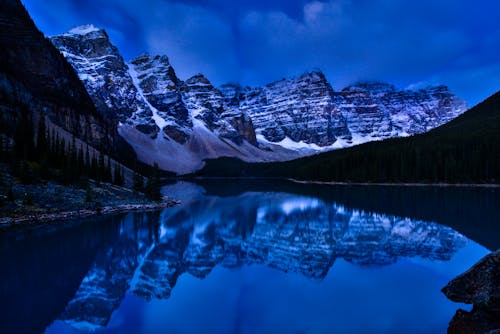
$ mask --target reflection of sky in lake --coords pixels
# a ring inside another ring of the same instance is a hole
[[[170,186],[171,196],[183,199],[183,204],[156,215],[131,214],[118,224],[117,232],[97,250],[97,255],[86,276],[62,315],[47,328],[47,333],[82,333],[69,324],[80,327],[84,324],[97,328],[96,333],[330,333],[400,333],[445,332],[448,322],[459,307],[469,308],[447,300],[440,290],[450,280],[467,269],[489,251],[449,228],[438,224],[366,211],[361,208],[351,208],[312,197],[283,192],[252,192],[223,197],[203,194],[200,188],[186,184]],[[101,328],[110,315],[109,323]]]
[[[413,259],[404,259],[393,265],[378,267],[361,267],[342,260],[337,261],[323,281],[311,280],[301,275],[286,273],[263,266],[246,266],[240,269],[215,268],[205,279],[201,280],[190,275],[183,275],[179,280],[170,298],[166,300],[155,300],[148,303],[133,295],[127,295],[119,310],[114,314],[107,329],[96,331],[104,333],[269,333],[273,332],[294,333],[420,333],[425,332],[444,333],[449,321],[458,307],[469,308],[449,301],[439,290],[452,278],[465,270],[480,257],[486,254],[485,249],[470,241],[466,247],[461,250],[448,262]],[[58,323],[52,326],[48,333],[74,332],[65,325]]]

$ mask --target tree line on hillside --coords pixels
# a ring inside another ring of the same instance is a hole
[[[308,180],[340,182],[385,183],[500,183],[500,136],[492,137],[488,136],[472,138],[445,138],[432,136],[428,138],[420,137],[388,140],[384,142],[370,143],[336,152],[330,152],[315,156],[295,160],[288,162],[266,163],[247,163],[231,158],[224,158],[208,161],[204,169],[196,174],[200,176],[235,177],[281,177]]]
[[[16,125],[12,137],[8,137],[6,129],[7,124],[3,121],[3,116],[0,112],[0,161],[9,166],[10,173],[18,178],[23,184],[30,184],[37,183],[42,180],[52,180],[61,184],[77,186],[84,189],[89,189],[89,179],[94,180],[98,186],[102,182],[122,186],[125,182],[125,172],[123,166],[111,160],[110,156],[92,149],[87,144],[77,143],[73,136],[70,141],[60,135],[58,131],[47,127],[45,118],[42,114],[39,118],[36,131],[34,122],[31,113],[21,112],[17,115]],[[133,186],[135,191],[144,193],[152,200],[161,200],[159,173],[157,164],[145,184],[143,176],[134,171]]]
[[[286,177],[307,180],[342,182],[383,183],[500,183],[500,91],[454,120],[427,133],[406,138],[398,138],[364,144],[341,150],[328,152],[287,162],[263,163],[247,163],[231,158],[224,158],[208,161],[204,169],[196,173],[201,176]]]

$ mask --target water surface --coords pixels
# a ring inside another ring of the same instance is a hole
[[[196,184],[181,182],[164,187],[164,192],[183,201],[181,206],[154,213],[137,213],[40,228],[7,229],[1,232],[0,260],[4,271],[0,279],[0,333],[81,333],[86,330],[94,330],[98,333],[357,333],[444,333],[448,323],[457,309],[470,307],[448,301],[440,290],[448,281],[468,268],[494,247],[494,224],[486,218],[497,215],[498,191],[475,189],[428,190],[399,188],[311,186],[253,181],[239,182],[213,180]],[[433,214],[434,198],[442,209]],[[469,224],[463,217],[479,217]]]

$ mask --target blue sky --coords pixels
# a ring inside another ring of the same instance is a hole
[[[402,88],[410,87],[417,88],[435,84],[446,84],[472,106],[500,89],[500,1],[492,0],[334,0],[328,1],[286,0],[181,0],[177,1],[157,0],[50,0],[22,0],[38,26],[47,36],[62,33],[77,25],[92,23],[107,30],[112,40],[127,60],[144,52],[168,55],[181,80],[202,72],[216,85],[228,82],[239,82],[244,85],[261,85],[285,77],[295,76],[314,69],[322,70],[336,90],[353,82],[363,80],[379,80],[392,83]]]

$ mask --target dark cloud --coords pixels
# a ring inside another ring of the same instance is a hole
[[[201,71],[216,84],[234,80],[249,85],[259,85],[287,76],[297,75],[305,71],[317,68],[323,70],[336,89],[356,80],[373,79],[388,81],[402,87],[418,87],[430,84],[445,83],[471,104],[477,103],[500,88],[500,26],[498,18],[500,3],[488,0],[471,1],[461,0],[422,0],[418,1],[358,0],[305,1],[301,0],[198,0],[169,1],[163,0],[53,0],[49,2],[38,0],[24,0],[38,26],[47,34],[61,33],[76,25],[92,23],[107,29],[113,41],[128,59],[144,51],[167,54],[182,79]]]

